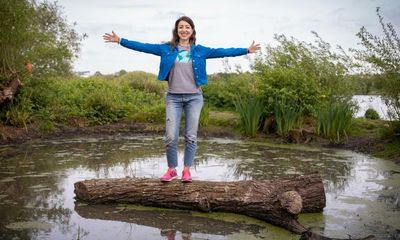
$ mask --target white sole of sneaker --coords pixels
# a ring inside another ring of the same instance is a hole
[[[173,177],[167,180],[163,179],[160,179],[162,183],[163,182],[169,182],[177,178],[179,176],[174,176],[176,177]]]

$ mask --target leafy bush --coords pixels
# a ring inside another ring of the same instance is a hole
[[[265,54],[256,59],[253,67],[259,80],[260,95],[269,108],[267,114],[273,114],[274,99],[282,97],[302,108],[307,115],[311,114],[315,108],[321,101],[325,101],[333,96],[351,95],[351,88],[347,79],[347,74],[351,64],[351,60],[343,51],[338,53],[331,50],[331,46],[314,33],[316,40],[314,44],[302,42],[290,37],[290,39],[283,35],[276,35],[275,39],[278,43],[277,47],[267,46]]]
[[[115,122],[125,117],[127,114],[126,108],[125,110],[123,106],[117,104],[117,103],[113,102],[111,96],[107,96],[100,92],[96,92],[88,95],[86,98],[84,107],[85,113],[84,117],[89,120],[89,123],[102,124],[108,123]]]
[[[267,114],[271,116],[274,112],[275,101],[282,98],[303,109],[306,114],[313,112],[315,106],[324,98],[315,82],[311,81],[303,72],[295,69],[285,69],[272,67],[274,68],[264,69],[260,73],[262,76],[262,81],[260,85],[261,96],[265,104]]]
[[[127,121],[128,120],[139,122],[160,123],[165,122],[165,105],[163,100],[161,99],[155,99],[151,101],[154,103],[152,104],[146,104],[142,105],[140,109],[137,111],[133,112],[127,117]]]
[[[130,84],[131,88],[146,92],[153,93],[155,93],[160,96],[163,96],[166,90],[167,86],[166,82],[159,81],[154,74],[148,73],[141,71],[134,71],[136,72],[131,72],[120,75],[121,76],[115,79],[118,81],[128,81]]]
[[[41,132],[48,133],[52,132],[56,129],[55,128],[54,124],[50,121],[42,121],[41,123],[40,121],[39,129]]]
[[[243,132],[247,135],[251,136],[255,136],[260,124],[261,118],[263,114],[263,108],[264,108],[260,99],[252,97],[243,98],[241,97],[237,97],[237,98],[234,102],[236,109],[236,110],[239,114],[240,118],[240,122]]]
[[[8,116],[3,115],[1,118],[11,124],[18,125],[31,121],[42,122],[49,126],[48,122],[68,123],[72,119],[79,119],[88,124],[102,124],[114,122],[121,120],[146,121],[164,121],[165,112],[163,97],[155,93],[137,90],[132,88],[132,80],[125,79],[125,80],[100,77],[91,77],[89,78],[74,78],[70,79],[54,78],[33,78],[25,84],[23,91],[19,94],[18,99],[25,99],[24,101],[19,100],[9,106],[9,112]]]
[[[6,123],[16,126],[20,127],[24,127],[26,128],[28,123],[30,123],[32,119],[33,108],[33,104],[29,96],[25,90],[23,89],[19,95],[15,98],[7,105],[0,112],[0,120]]]
[[[203,87],[202,87],[204,95],[210,105],[215,107],[222,108],[234,109],[235,106],[234,101],[238,95],[244,98],[250,97],[256,95],[257,86],[256,85],[256,78],[254,74],[248,73],[220,73],[213,75],[209,76],[209,83]]]
[[[364,118],[370,119],[377,120],[375,119],[380,119],[380,117],[378,113],[372,108],[368,108],[370,109],[367,109],[364,116],[366,117]]]

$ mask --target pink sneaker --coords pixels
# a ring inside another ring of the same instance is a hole
[[[159,179],[163,182],[169,182],[176,178],[177,178],[177,174],[175,169],[171,168],[168,168],[167,172]]]
[[[190,182],[192,182],[192,179],[191,174],[189,169],[184,169],[182,173],[182,176],[181,181],[185,183]]]

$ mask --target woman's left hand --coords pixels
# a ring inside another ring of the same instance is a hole
[[[260,44],[255,44],[255,43],[254,39],[252,43],[248,49],[248,53],[254,53],[259,50],[261,49]]]

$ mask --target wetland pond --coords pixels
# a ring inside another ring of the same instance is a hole
[[[167,167],[164,150],[163,138],[159,136],[134,136],[99,136],[94,138],[84,137],[56,140],[37,140],[15,145],[0,145],[0,239],[68,239],[72,240],[127,239],[210,239],[214,240],[235,239],[299,239],[298,235],[293,234],[283,229],[249,217],[227,213],[203,213],[188,211],[153,208],[130,205],[87,205],[76,200],[73,191],[75,182],[86,179],[101,178],[146,177],[157,178],[163,174]],[[194,180],[228,181],[249,180],[269,180],[317,171],[322,174],[327,198],[327,205],[322,213],[300,214],[299,221],[316,232],[325,236],[340,238],[357,238],[373,234],[379,239],[400,239],[400,167],[393,162],[349,151],[319,148],[311,148],[295,145],[271,145],[263,143],[236,141],[224,139],[200,139],[192,174]],[[182,151],[180,151],[178,173],[182,170]],[[184,148],[181,141],[178,149]]]

